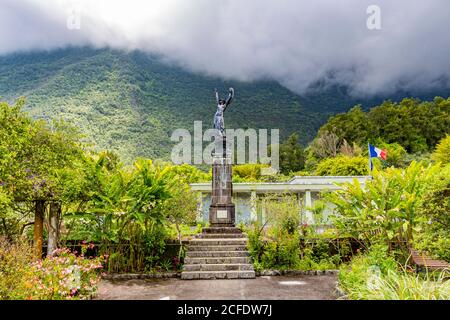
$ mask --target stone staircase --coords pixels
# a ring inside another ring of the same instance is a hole
[[[251,260],[247,248],[247,238],[237,227],[210,227],[203,229],[202,233],[197,235],[194,239],[189,241],[185,261],[184,268],[181,274],[181,279],[187,280],[196,279],[244,279],[255,278],[255,274]]]

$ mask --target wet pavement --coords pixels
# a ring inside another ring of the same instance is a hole
[[[177,278],[161,279],[129,280],[102,280],[99,286],[99,293],[96,299],[105,300],[114,300],[118,299],[129,300],[175,300],[179,299],[196,300],[243,300],[247,299],[262,300],[279,300],[286,299],[303,300],[307,299],[316,300],[325,300],[336,299],[335,289],[337,281],[337,275],[305,275],[301,276],[262,276],[255,279],[217,280],[181,280]]]

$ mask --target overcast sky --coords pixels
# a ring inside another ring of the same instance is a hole
[[[312,1],[286,0],[141,0],[78,0],[0,0],[0,54],[26,50],[59,48],[69,45],[92,45],[98,47],[108,46],[125,49],[139,49],[160,54],[170,61],[193,71],[222,77],[226,79],[251,80],[266,78],[274,79],[296,92],[302,92],[312,83],[318,80],[348,85],[356,95],[388,92],[401,88],[414,90],[432,87],[444,83],[449,87],[450,69],[450,4],[448,0],[389,0],[385,1],[347,0],[316,0]],[[382,29],[368,30],[367,19],[374,23],[367,11],[368,5],[379,5]]]

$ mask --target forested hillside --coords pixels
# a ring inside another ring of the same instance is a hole
[[[262,81],[251,83],[242,83],[234,81],[225,82],[219,79],[191,73],[162,62],[160,58],[136,51],[126,52],[104,49],[80,48],[70,48],[49,52],[21,53],[0,57],[0,99],[12,102],[19,96],[26,96],[25,110],[34,118],[57,119],[62,118],[78,128],[97,148],[116,151],[127,162],[139,156],[150,158],[168,158],[173,143],[169,140],[172,131],[177,128],[193,129],[193,121],[202,120],[205,128],[211,126],[215,108],[213,89],[217,86],[225,96],[228,86],[236,88],[236,98],[225,118],[227,128],[279,128],[282,139],[294,132],[298,132],[300,142],[304,144],[312,140],[318,129],[333,114],[347,110],[358,102],[367,108],[383,100],[376,98],[363,100],[350,97],[344,87],[323,88],[319,85],[304,96],[297,95],[273,81]],[[427,93],[423,98],[432,97],[438,94],[445,96],[445,92]]]
[[[450,133],[450,98],[446,99],[437,96],[433,101],[426,101],[422,102],[414,99],[403,99],[400,103],[395,103],[388,101],[365,112],[358,106],[345,113],[339,114],[330,118],[328,122],[319,130],[318,136],[328,133],[334,133],[339,139],[339,144],[344,140],[349,144],[355,143],[359,145],[363,145],[369,142],[373,143],[378,139],[388,143],[396,143],[404,147],[407,152],[411,153],[426,152],[434,149],[436,145],[445,135]]]

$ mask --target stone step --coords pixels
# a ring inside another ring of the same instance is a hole
[[[244,250],[240,251],[187,251],[186,256],[186,258],[197,258],[203,257],[201,258],[214,257],[218,258],[229,257],[248,257],[249,255],[248,251],[247,250]]]
[[[200,239],[219,238],[223,238],[221,239],[228,238],[246,238],[246,234],[242,233],[241,234],[235,233],[201,233],[196,235],[196,239]]]
[[[217,238],[213,239],[194,239],[189,242],[189,245],[194,246],[205,246],[220,245],[218,246],[227,245],[239,245],[246,246],[247,244],[247,238],[239,238],[235,239],[225,238]]]
[[[181,274],[181,280],[207,279],[250,279],[255,278],[255,271],[183,271]]]
[[[201,251],[211,252],[212,251],[246,251],[247,249],[246,245],[191,245],[191,243],[188,247],[188,252]]]
[[[229,233],[236,234],[242,234],[242,232],[239,228],[235,227],[209,227],[207,228],[203,228],[202,232],[204,233],[211,234],[209,233],[215,234],[224,233],[231,234]]]
[[[253,265],[249,264],[187,264],[189,265],[184,265],[183,272],[186,271],[231,271],[235,270],[242,271],[253,271]]]
[[[240,264],[248,264],[252,263],[250,257],[198,257],[196,258],[185,258],[184,263],[186,264],[184,265],[199,264]]]

